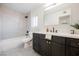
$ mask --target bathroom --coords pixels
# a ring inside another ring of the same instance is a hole
[[[49,35],[50,36],[46,38],[48,39],[52,39],[51,38],[52,33],[53,35],[64,36],[68,37],[75,38],[79,39],[79,27],[78,29],[79,25],[78,26],[79,22],[79,15],[78,17],[79,13],[78,11],[79,9],[79,3],[53,3],[47,6],[46,5],[45,3],[0,3],[0,49],[1,47],[0,51],[0,55],[7,56],[5,55],[10,56],[10,55],[15,56],[17,55],[18,57],[19,55],[26,56],[39,56],[41,55],[37,53],[32,49],[33,47],[33,43],[32,45],[33,41],[32,43],[34,36],[33,38],[33,33],[40,33]],[[29,43],[30,41],[30,45]],[[50,8],[51,7],[53,8]],[[16,52],[18,53],[15,53]]]

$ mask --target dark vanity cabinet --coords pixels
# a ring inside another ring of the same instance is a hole
[[[79,56],[79,39],[66,37],[58,36],[52,35],[51,40],[45,38],[45,34],[35,33],[33,33],[33,49],[38,53],[41,55],[46,56]]]
[[[51,41],[47,39],[45,39],[45,34],[41,34],[33,33],[33,49],[41,55],[45,56],[49,56],[52,55],[51,53],[51,49],[52,45],[51,47]]]
[[[45,50],[47,49],[46,46],[45,40],[44,37],[45,39],[45,34],[43,34],[33,33],[33,49],[41,55],[45,55]]]
[[[33,48],[35,51],[39,53],[39,42],[38,37],[39,39],[38,34],[34,33],[33,36]]]
[[[79,56],[79,39],[72,39],[71,42],[71,55],[74,56],[74,55]]]
[[[66,38],[66,42],[64,43],[66,43],[65,47],[66,53],[65,51],[66,56],[71,56],[71,42],[70,38]]]
[[[72,38],[66,37],[56,36],[52,36],[52,48],[53,46],[52,51],[53,49],[52,54],[55,56],[79,56],[79,39]]]
[[[52,41],[48,39],[45,39],[46,45],[46,55],[48,56],[52,56]]]
[[[79,39],[69,38],[67,38],[66,44],[67,42],[66,49],[66,55],[69,56],[79,56]]]
[[[52,36],[52,55],[57,56],[65,56],[65,50],[66,52],[65,47],[65,38],[63,37],[56,36]]]

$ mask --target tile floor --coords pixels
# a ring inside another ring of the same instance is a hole
[[[0,56],[39,56],[39,54],[35,52],[32,48],[32,46],[30,46],[26,48],[22,47],[19,47],[11,49],[7,51],[2,51],[0,54]]]
[[[23,40],[26,39],[27,41],[27,38],[25,37],[20,37],[18,38],[8,39],[1,41],[0,42],[0,56],[41,56],[33,50],[32,45],[32,40],[30,43],[30,45],[29,45],[26,43],[27,46],[24,48],[24,44]],[[27,42],[29,42],[28,40]]]

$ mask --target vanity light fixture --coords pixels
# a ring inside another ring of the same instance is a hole
[[[47,7],[48,7],[52,5],[56,5],[56,3],[46,3],[42,6]]]
[[[58,6],[64,3],[46,3],[44,6],[45,9],[43,10],[46,11],[53,8]]]

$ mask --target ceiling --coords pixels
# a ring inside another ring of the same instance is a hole
[[[26,13],[31,12],[29,11],[36,9],[34,8],[38,8],[44,4],[42,3],[3,3],[2,5],[7,7],[15,11],[22,13]]]

